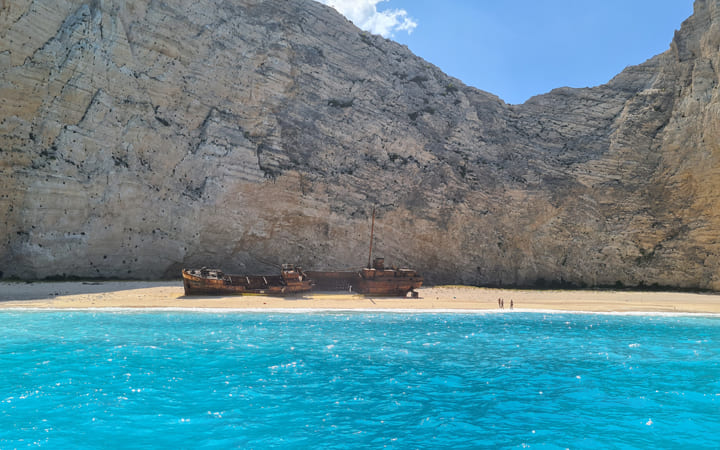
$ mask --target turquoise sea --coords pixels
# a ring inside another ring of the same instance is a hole
[[[14,310],[0,312],[0,448],[433,448],[720,448],[720,317],[503,312],[483,313],[268,312],[106,311],[46,311]]]

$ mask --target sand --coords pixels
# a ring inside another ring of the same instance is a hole
[[[155,282],[141,282],[109,281],[105,282],[0,282],[0,308],[90,309],[95,308],[200,308],[260,310],[264,309],[361,310],[403,310],[436,311],[471,310],[498,310],[498,298],[504,299],[505,311],[509,311],[511,299],[514,304],[514,311],[548,310],[598,312],[681,313],[720,314],[720,294],[701,293],[570,290],[518,290],[482,288],[459,286],[425,287],[418,290],[419,298],[380,298],[340,292],[313,292],[301,295],[282,297],[251,295],[223,297],[201,296],[185,297],[181,281]]]

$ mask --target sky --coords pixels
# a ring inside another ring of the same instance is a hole
[[[628,66],[640,64],[648,59],[669,49],[675,31],[693,13],[693,0],[318,0],[334,7],[360,28],[407,45],[411,51],[466,84],[494,94],[510,104],[524,103],[530,97],[564,86],[589,87],[604,84]]]

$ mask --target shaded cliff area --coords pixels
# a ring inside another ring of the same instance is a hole
[[[720,0],[696,0],[694,15],[685,21],[665,53],[624,71],[604,85],[585,89],[560,88],[520,105],[508,105],[494,95],[463,85],[397,43],[361,31],[333,10],[310,0],[260,0],[151,2],[134,0],[22,0],[0,3],[0,269],[2,276],[32,279],[56,276],[139,278],[177,277],[182,266],[218,266],[228,271],[265,271],[271,263],[295,262],[308,269],[360,267],[366,262],[372,205],[378,208],[375,249],[390,264],[414,266],[431,282],[489,285],[665,286],[720,290],[720,101],[718,93],[720,58]]]

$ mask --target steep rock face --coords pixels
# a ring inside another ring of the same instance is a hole
[[[588,89],[558,89],[519,105],[508,105],[492,95],[463,85],[395,43],[360,31],[329,8],[308,0],[179,1],[175,2],[57,0],[42,2],[0,2],[0,269],[6,277],[38,278],[57,275],[145,278],[176,276],[181,266],[216,265],[229,270],[271,270],[266,263],[296,262],[313,269],[357,267],[366,261],[370,210],[378,205],[375,248],[393,264],[413,264],[433,282],[528,285],[566,282],[581,285],[659,285],[720,289],[720,196],[718,67],[720,55],[720,0],[696,0],[694,15],[678,30],[669,50],[639,66],[630,67],[605,85]]]

